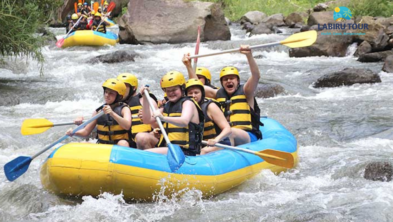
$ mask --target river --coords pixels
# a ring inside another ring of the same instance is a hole
[[[393,221],[393,183],[371,181],[363,179],[365,166],[372,161],[387,161],[393,154],[393,143],[388,132],[393,124],[393,75],[381,72],[382,63],[359,63],[353,55],[357,45],[349,47],[347,56],[342,58],[324,57],[290,58],[286,47],[282,46],[253,51],[254,56],[262,55],[256,59],[262,75],[260,82],[281,84],[287,92],[274,98],[258,99],[262,115],[271,117],[282,123],[298,140],[300,161],[297,167],[278,175],[266,170],[240,186],[225,193],[209,199],[202,199],[200,191],[189,191],[180,198],[169,199],[160,195],[155,203],[129,203],[124,201],[121,195],[103,194],[98,198],[86,196],[80,200],[60,198],[42,188],[39,176],[39,168],[50,152],[45,153],[34,160],[25,174],[13,182],[6,181],[4,171],[0,171],[0,221],[201,221]],[[20,102],[0,107],[0,166],[19,156],[31,156],[52,142],[63,136],[68,127],[55,127],[39,135],[23,136],[19,132],[23,120],[29,118],[46,118],[54,122],[69,122],[78,116],[89,117],[94,109],[102,103],[102,84],[105,79],[114,77],[123,72],[131,72],[139,77],[140,85],[149,84],[153,92],[162,99],[162,91],[159,86],[159,78],[168,71],[175,70],[187,73],[180,59],[183,53],[194,51],[195,43],[181,44],[139,45],[120,45],[97,48],[79,47],[64,49],[48,46],[43,48],[45,59],[44,76],[40,77],[38,64],[30,59],[17,60],[13,70],[0,69],[0,92],[2,99]],[[319,89],[312,88],[312,83],[322,75],[342,70],[347,67],[368,68],[380,74],[383,83]],[[201,43],[200,54],[237,47],[241,44],[261,44],[285,39],[292,31],[286,28],[283,34],[261,35],[249,37],[237,25],[231,26],[232,40]],[[225,66],[238,66],[243,82],[250,76],[246,57],[241,54],[227,54],[199,59],[198,65],[208,67],[211,71],[214,84],[219,85],[219,70]],[[132,50],[140,55],[135,61],[116,64],[88,63],[93,57],[118,50]],[[51,29],[57,34],[62,34],[65,29]]]

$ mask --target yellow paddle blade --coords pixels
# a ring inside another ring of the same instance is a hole
[[[294,164],[294,159],[292,155],[292,154],[285,152],[267,149],[267,150],[260,151],[254,153],[259,156],[267,162],[276,165],[281,166],[287,168],[293,168]]]
[[[42,133],[49,129],[49,128],[53,127],[53,123],[50,121],[46,119],[42,118],[43,119],[27,119],[22,123],[21,130],[21,134],[24,135],[30,135]]]
[[[315,43],[315,42],[317,38],[317,33],[315,30],[311,30],[311,31],[302,32],[294,34],[284,40],[280,42],[283,45],[285,45],[291,48],[296,48],[309,46]]]

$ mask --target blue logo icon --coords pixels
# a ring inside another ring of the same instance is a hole
[[[350,20],[352,18],[352,14],[349,8],[341,6],[340,7],[336,7],[334,10],[333,17],[335,21],[341,21]]]

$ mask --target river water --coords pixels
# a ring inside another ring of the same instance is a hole
[[[391,159],[393,153],[390,129],[393,124],[393,75],[380,71],[383,63],[358,63],[353,55],[357,45],[352,45],[348,51],[348,56],[341,58],[318,57],[298,58],[288,58],[288,48],[281,46],[255,51],[253,55],[262,55],[257,61],[262,75],[260,82],[281,84],[286,90],[286,94],[267,99],[258,99],[262,114],[278,120],[294,134],[298,141],[300,162],[295,169],[276,175],[267,170],[240,186],[210,199],[202,199],[199,191],[187,191],[182,197],[169,199],[160,195],[155,203],[126,203],[120,195],[103,194],[98,198],[86,196],[82,200],[66,199],[55,196],[42,188],[39,177],[40,166],[50,152],[43,154],[32,162],[28,171],[14,182],[7,182],[3,171],[0,172],[0,221],[207,221],[393,221],[393,183],[363,180],[365,166],[372,161],[385,161]],[[29,59],[16,60],[12,70],[0,69],[0,94],[3,99],[20,102],[0,107],[0,166],[21,155],[31,156],[52,142],[63,136],[68,127],[55,127],[41,134],[32,136],[20,136],[20,126],[25,118],[46,118],[54,122],[69,122],[78,116],[90,116],[93,110],[102,103],[102,84],[105,79],[114,77],[123,72],[135,73],[139,77],[140,85],[149,84],[153,92],[163,98],[158,79],[169,70],[186,71],[181,61],[182,53],[194,51],[195,43],[182,44],[167,44],[143,46],[127,45],[108,46],[99,48],[81,47],[63,49],[47,46],[42,49],[45,56],[44,76],[40,77],[38,65]],[[368,68],[380,74],[382,83],[372,85],[368,84],[334,88],[314,89],[311,83],[324,74],[341,70],[347,67]],[[232,40],[201,43],[200,54],[237,47],[241,44],[261,44],[285,39],[292,31],[284,29],[284,34],[261,35],[249,37],[237,26],[231,26]],[[228,65],[238,67],[243,81],[249,77],[249,70],[246,58],[241,54],[228,54],[199,59],[198,65],[207,67],[211,70],[214,84],[219,85],[218,78],[220,69]],[[140,55],[135,61],[116,64],[88,64],[93,57],[117,50],[132,50]],[[58,34],[62,34],[65,29],[52,29]]]

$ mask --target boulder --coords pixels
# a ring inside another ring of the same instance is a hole
[[[370,53],[364,54],[359,56],[358,61],[363,62],[376,62],[385,61],[385,60],[389,55],[393,55],[393,51],[391,49],[390,51],[386,51]]]
[[[279,13],[281,14],[275,14],[268,17],[263,20],[262,23],[265,23],[268,27],[279,26],[285,26],[284,19],[284,18],[283,14]]]
[[[378,74],[372,72],[371,70],[367,69],[345,68],[344,70],[330,74],[327,74],[319,78],[314,84],[314,88],[330,87],[349,86],[357,83],[361,84],[368,83],[366,84],[382,82]]]
[[[393,25],[393,16],[385,18],[384,17],[380,17],[375,19],[375,22],[380,24],[384,26],[386,28],[391,25]]]
[[[308,19],[307,25],[311,26],[313,25],[333,23],[336,23],[334,19],[333,18],[333,11],[327,11],[325,12],[317,12],[311,13],[311,14]]]
[[[323,3],[321,3],[317,4],[315,7],[314,5],[313,11],[316,12],[326,11],[327,10],[329,6],[327,4]]]
[[[367,53],[370,53],[372,51],[372,47],[371,46],[367,41],[363,41],[358,47],[354,55],[357,56],[363,55]]]
[[[285,93],[285,88],[278,84],[267,83],[263,83],[265,84],[258,84],[257,91],[256,89],[255,97],[260,98],[267,98],[274,97],[279,94]]]
[[[207,2],[186,2],[182,0],[173,0],[169,1],[163,0],[134,0],[128,2],[128,10],[126,14],[121,17],[123,21],[119,24],[120,30],[119,34],[121,42],[135,44],[144,43],[151,43],[155,44],[166,43],[173,43],[194,42],[197,37],[197,30],[199,25],[201,28],[201,41],[224,40],[229,40],[231,36],[229,28],[219,4]]]
[[[246,22],[250,22],[250,23],[255,25],[260,23],[267,17],[265,13],[258,11],[252,11],[248,12],[244,15],[241,17],[240,22],[242,24]]]
[[[382,70],[389,73],[393,73],[393,55],[389,55],[391,56],[388,56],[385,60]]]
[[[355,37],[356,42],[357,41],[368,41],[372,47],[372,51],[375,52],[384,50],[385,48],[388,44],[389,38],[387,34],[385,32],[385,26],[381,24],[381,23],[370,16],[364,16],[360,19],[359,23],[368,24],[368,30],[364,31],[360,31],[365,33],[365,35],[359,35]],[[361,30],[353,30],[353,32],[358,32]]]
[[[292,26],[293,26],[298,23],[303,24],[305,19],[307,16],[307,14],[305,13],[299,13],[295,12],[290,14],[285,18],[285,23],[286,25],[291,27]]]
[[[270,34],[275,33],[271,30],[272,29],[265,24],[266,23],[262,23],[260,24],[259,24],[251,30],[251,35],[266,34]]]
[[[310,26],[306,25],[305,25],[301,27],[300,32],[309,31],[310,30]]]
[[[242,27],[243,30],[246,30],[247,33],[252,31],[255,27],[254,25],[249,22],[245,22]]]
[[[129,1],[130,0],[111,0],[112,3],[113,1],[116,5],[116,6],[111,13],[111,17],[115,17],[121,14],[123,8],[126,7],[127,7],[127,5]]]
[[[134,61],[135,57],[139,56],[138,54],[132,51],[131,52],[127,51],[115,51],[115,52],[103,55],[98,56],[94,58],[89,62],[92,63],[96,63],[100,62],[105,63],[116,63]]]
[[[299,48],[291,48],[289,51],[289,57],[297,57],[318,56],[328,56],[345,57],[348,46],[353,42],[353,36],[345,35],[322,35],[320,30],[318,34],[317,40],[312,46]],[[342,33],[344,32],[346,31],[342,31]]]
[[[392,180],[393,169],[392,165],[388,162],[372,162],[367,165],[365,169],[364,178],[368,180],[377,181],[388,182]]]

